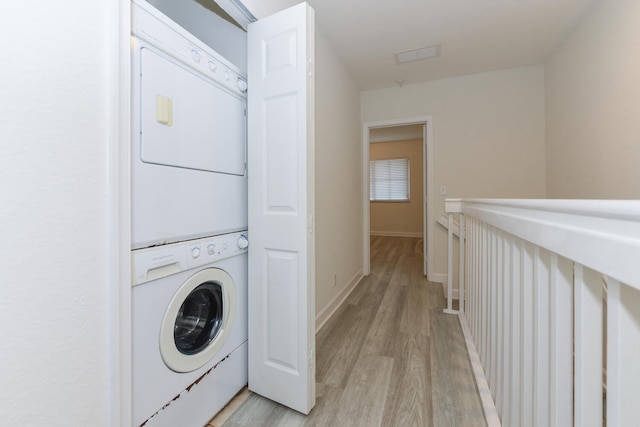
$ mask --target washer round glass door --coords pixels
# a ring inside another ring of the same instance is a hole
[[[160,351],[165,364],[175,372],[190,372],[203,366],[213,358],[224,344],[230,332],[235,318],[236,296],[235,285],[230,275],[221,269],[209,268],[200,271],[188,278],[178,290],[172,299],[165,313],[160,332]]]

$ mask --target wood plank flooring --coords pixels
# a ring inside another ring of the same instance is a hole
[[[441,313],[445,303],[441,285],[428,282],[422,273],[421,239],[373,236],[371,242],[371,275],[363,279],[346,301],[316,336],[317,358],[316,362],[317,404],[307,417],[252,393],[222,426],[227,427],[296,426],[444,426],[486,426],[481,405],[473,378],[460,326],[456,316]]]

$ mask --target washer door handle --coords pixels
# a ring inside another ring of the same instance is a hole
[[[180,272],[182,270],[180,267],[180,263],[181,262],[177,261],[172,263],[148,269],[146,273],[146,281],[150,281],[154,280],[173,274]]]

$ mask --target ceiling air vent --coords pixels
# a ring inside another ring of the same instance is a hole
[[[426,59],[438,56],[440,53],[440,44],[435,46],[426,47],[405,51],[395,53],[395,60],[397,65],[409,62],[412,62]]]

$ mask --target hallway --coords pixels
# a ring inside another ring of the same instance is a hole
[[[445,303],[441,285],[427,282],[422,273],[422,257],[418,238],[371,236],[371,276],[365,277],[316,337],[317,357],[317,405],[307,417],[252,393],[234,414],[224,423],[224,427],[293,426],[466,426],[486,426],[473,378],[460,326],[456,317],[441,313]]]

